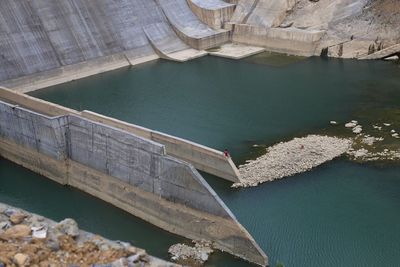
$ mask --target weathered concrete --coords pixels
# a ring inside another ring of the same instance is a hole
[[[169,21],[177,34],[185,43],[198,50],[202,50],[218,46],[229,41],[229,31],[225,30],[214,30],[199,20],[199,18],[193,13],[185,0],[157,0]]]
[[[310,56],[314,55],[319,41],[324,34],[325,31],[292,29],[258,27],[245,24],[236,24],[234,27],[234,31],[232,39],[234,42],[265,47],[268,51],[305,56]]]
[[[160,57],[166,59],[181,62],[207,55],[206,51],[201,51],[191,48],[180,39],[168,24],[164,22],[165,23],[159,23],[147,25],[143,27],[143,29],[154,49]]]
[[[71,81],[109,71],[129,66],[134,66],[158,59],[160,57],[155,54],[139,58],[133,58],[129,59],[127,53],[120,53],[110,56],[106,56],[71,65],[68,65],[53,69],[8,80],[0,82],[0,85],[13,90],[24,93]]]
[[[246,22],[246,24],[253,25],[260,27],[265,27],[270,28],[279,26],[286,16],[288,11],[295,5],[296,1],[294,0],[282,0],[276,1],[272,0],[258,0],[258,2],[251,13]]]
[[[375,52],[369,55],[364,55],[357,58],[359,59],[364,59],[368,60],[377,59],[383,59],[396,55],[400,55],[400,44],[396,44],[396,45],[391,46]]]
[[[158,132],[136,125],[125,122],[89,111],[85,111],[79,112],[75,110],[71,109],[23,94],[15,92],[11,90],[0,87],[0,100],[1,100],[50,116],[58,116],[72,114],[123,130],[139,136],[149,140],[154,140],[164,145],[169,155],[179,158],[194,165],[197,169],[217,176],[233,182],[239,182],[239,172],[231,158],[225,157],[222,152],[197,144],[193,142]]]
[[[267,265],[266,256],[248,233],[237,221],[230,211],[197,171],[189,164],[165,154],[165,146],[114,127],[73,114],[52,117],[12,104],[0,101],[0,155],[63,184],[71,185],[111,203],[151,223],[171,232],[195,239],[207,239],[215,243],[218,248],[261,265]]]
[[[230,44],[225,44],[218,48],[215,48],[209,51],[209,55],[233,59],[240,59],[264,52],[266,49],[262,47],[258,47],[254,46],[240,44],[234,43],[228,43]]]
[[[238,0],[235,10],[230,20],[231,25],[232,24],[242,24],[246,23],[248,17],[254,9],[258,2],[258,0]]]
[[[157,51],[153,50],[154,44],[150,42],[143,29],[150,25],[163,25],[167,30],[152,33],[150,38],[158,40],[177,40],[174,29],[186,43],[199,50],[217,46],[229,40],[229,32],[223,30],[215,31],[200,21],[189,8],[185,0],[162,0],[163,11],[157,0],[122,0],[116,1],[100,0],[96,1],[87,0],[54,1],[48,0],[22,1],[2,0],[0,14],[0,81],[0,85],[26,92],[104,72],[126,66],[137,64],[158,58]],[[187,48],[184,53],[179,53],[182,49],[170,53],[175,53],[172,58],[183,61],[200,56],[205,54]],[[171,36],[158,36],[157,34],[171,34]],[[164,12],[169,16],[167,20]],[[169,24],[168,19],[174,23]]]
[[[202,22],[206,24],[212,28],[217,30],[223,28],[225,22],[228,22],[233,14],[235,8],[235,4],[230,4],[221,0],[187,0],[190,7],[193,12]]]
[[[111,126],[116,127],[148,139],[155,141],[164,145],[167,154],[191,163],[195,168],[228,180],[234,182],[238,182],[240,174],[231,158],[228,158],[224,156],[223,152],[212,149],[184,139],[179,138],[169,135],[132,124],[124,122],[88,111],[83,111],[81,114],[82,116]]]

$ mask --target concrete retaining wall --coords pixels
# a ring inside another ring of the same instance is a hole
[[[235,9],[235,5],[227,3],[221,0],[186,0],[189,6],[193,12],[202,22],[206,24],[210,27],[217,30],[223,28],[225,22],[229,21]]]
[[[126,210],[162,228],[189,238],[203,238],[215,242],[217,247],[255,263],[262,265],[267,265],[267,259],[265,255],[245,229],[240,225],[230,211],[198,172],[191,165],[165,154],[165,146],[120,129],[73,114],[52,117],[0,100],[0,155],[39,173],[43,174],[63,184],[69,184]]]
[[[225,157],[222,152],[201,145],[193,142],[148,129],[143,127],[125,122],[89,111],[84,111],[80,112],[52,103],[10,90],[6,89],[0,87],[0,99],[49,116],[56,116],[72,114],[116,128],[123,130],[146,139],[155,141],[162,144],[166,147],[167,154],[176,157],[192,164],[199,170],[215,175],[233,182],[239,182],[239,173],[231,158]]]
[[[318,31],[294,29],[268,28],[260,27],[244,24],[236,24],[234,27],[233,36],[232,38],[234,42],[265,47],[268,50],[274,52],[306,56],[310,56],[314,55],[319,42],[319,41],[325,33],[324,31]]]
[[[127,131],[148,139],[155,141],[164,145],[166,149],[167,154],[191,163],[195,168],[228,180],[234,182],[239,182],[240,173],[233,162],[231,158],[225,157],[222,152],[201,145],[190,141],[179,138],[132,124],[124,122],[88,111],[82,111],[82,116],[86,118],[104,123]]]

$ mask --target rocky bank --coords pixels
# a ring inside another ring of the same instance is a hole
[[[256,186],[261,183],[278,179],[294,175],[311,169],[333,159],[345,153],[351,146],[351,140],[326,136],[310,135],[302,138],[295,138],[291,141],[279,143],[271,147],[267,148],[266,154],[239,167],[241,178],[241,182],[233,184],[233,187],[243,187]]]
[[[145,250],[137,248],[125,242],[117,241],[111,241],[100,236],[96,235],[80,230],[76,222],[72,219],[66,219],[58,223],[38,215],[0,203],[0,266],[21,267],[21,266],[44,267],[68,266],[81,267],[89,266],[96,267],[175,267],[180,265],[167,262],[148,255]]]

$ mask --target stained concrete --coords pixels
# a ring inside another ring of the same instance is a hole
[[[136,125],[88,111],[84,111],[80,112],[55,104],[7,89],[0,87],[0,100],[20,106],[48,116],[60,116],[72,114],[119,129],[123,130],[146,139],[155,141],[164,145],[168,155],[176,157],[190,163],[200,170],[233,182],[239,182],[239,172],[235,165],[230,157],[225,157],[223,152],[180,138],[179,138]]]
[[[200,57],[207,55],[205,51],[193,49],[188,45],[181,40],[167,23],[157,23],[144,26],[143,29],[153,48],[161,58],[181,62]]]
[[[203,50],[220,45],[229,41],[229,32],[225,30],[214,30],[202,22],[200,20],[192,11],[185,0],[157,0],[169,21],[180,38],[192,47],[199,50]]]
[[[209,51],[209,55],[215,56],[233,59],[240,59],[264,52],[266,49],[262,47],[241,44],[235,43],[228,43],[230,44],[225,44],[218,48],[213,49]]]
[[[166,1],[150,0],[120,0],[116,1],[100,0],[81,0],[59,1],[43,0],[27,1],[2,0],[0,14],[0,81],[0,85],[26,92],[126,66],[133,65],[155,59],[159,57],[143,28],[150,25],[164,25],[165,31],[151,31],[155,28],[148,29],[152,38],[158,40],[177,39],[175,32],[191,47],[200,50],[211,47],[217,46],[229,40],[229,33],[223,30],[215,31],[199,20],[190,9],[185,0],[170,0]],[[194,58],[200,55],[187,48],[173,51],[173,53],[186,50],[185,53],[176,55],[177,59],[187,59]],[[157,34],[170,34],[170,36],[161,36]]]
[[[217,30],[223,28],[224,24],[229,21],[234,12],[235,6],[234,4],[230,4],[221,0],[187,0],[190,7],[193,12],[202,22],[206,24],[212,28]]]
[[[137,216],[164,229],[188,238],[205,239],[215,242],[216,247],[263,266],[267,264],[267,258],[251,236],[237,221],[231,212],[192,165],[166,154],[165,147],[161,144],[109,125],[88,119],[76,114],[70,114],[53,117],[19,106],[0,101],[0,155],[63,184],[73,186],[100,198],[128,211]]]
[[[269,51],[303,56],[312,56],[316,53],[319,42],[325,33],[324,31],[314,30],[289,29],[281,28],[272,28],[258,27],[246,24],[236,24],[232,39],[235,42],[251,45],[254,45],[264,47]]]

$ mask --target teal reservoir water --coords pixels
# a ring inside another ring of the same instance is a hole
[[[332,60],[313,58],[292,61],[282,57],[283,64],[248,60],[238,61],[206,57],[183,64],[161,61],[130,69],[123,69],[35,92],[31,95],[80,110],[90,110],[198,142],[219,149],[228,148],[237,164],[260,154],[260,148],[253,145],[268,145],[290,138],[320,131],[330,127],[329,120],[341,122],[357,119],[367,124],[379,118],[363,116],[364,111],[392,109],[400,109],[400,65],[384,62],[367,62]],[[340,158],[308,172],[253,188],[231,189],[229,183],[207,174],[202,174],[268,255],[272,266],[279,262],[287,266],[398,266],[400,259],[400,165],[387,165],[357,164]],[[58,220],[68,216],[76,219],[82,227],[110,238],[130,241],[165,259],[168,246],[183,239],[160,230],[103,202],[76,190],[63,187],[2,159],[0,165],[0,201],[24,208]],[[252,266],[247,263],[222,253],[215,253],[206,266]]]

